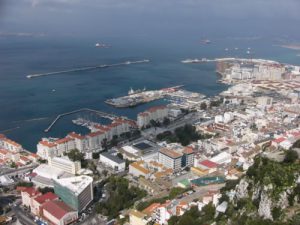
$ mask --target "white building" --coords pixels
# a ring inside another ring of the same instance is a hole
[[[14,141],[11,140],[7,138],[3,135],[0,134],[0,148],[2,148],[10,151],[14,153],[18,153],[23,150],[23,147],[19,144]]]
[[[74,175],[78,173],[78,172],[81,168],[81,162],[78,161],[74,162],[70,160],[66,157],[53,157],[48,159],[48,165],[52,167],[60,169],[66,172]]]
[[[138,114],[137,119],[137,124],[139,128],[145,127],[150,124],[151,119],[152,120],[157,121],[161,121],[165,118],[168,117],[168,113],[169,111],[167,107],[165,106],[155,106],[157,107],[153,107],[144,112]]]
[[[110,154],[106,152],[100,154],[99,161],[107,166],[111,167],[112,168],[117,171],[124,171],[125,169],[125,161],[116,156]]]
[[[174,171],[178,171],[181,170],[182,166],[182,158],[183,154],[170,149],[165,148],[161,148],[158,155],[158,159],[159,163],[163,164],[165,167],[173,169]]]

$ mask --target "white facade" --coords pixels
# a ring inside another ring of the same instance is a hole
[[[111,155],[108,153],[102,153],[101,155],[100,153],[99,161],[104,164],[116,170],[117,171],[125,171],[125,161],[121,159],[120,159],[116,156]]]
[[[81,168],[81,163],[78,161],[74,162],[65,157],[63,158],[57,157],[53,157],[55,158],[49,158],[48,161],[48,165],[52,167],[60,169],[68,173],[75,174],[79,173],[78,172]]]
[[[175,153],[173,150],[166,149],[162,149],[159,151],[158,158],[159,163],[160,163],[166,167],[169,168],[174,169],[172,170],[177,171],[181,170],[182,156],[182,154]]]
[[[139,128],[145,127],[150,124],[151,119],[152,120],[157,121],[161,121],[165,118],[168,117],[169,109],[165,106],[156,106],[158,107],[153,107],[144,112],[138,114],[137,119],[137,124]]]

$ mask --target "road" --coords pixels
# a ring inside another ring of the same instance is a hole
[[[12,209],[14,212],[20,223],[24,225],[35,225],[37,224],[33,221],[33,217],[30,214],[23,211],[20,207],[21,206],[17,206]]]
[[[209,191],[217,191],[221,189],[221,188],[225,186],[225,184],[213,184],[215,185],[211,185],[198,187],[195,188],[196,192],[195,192],[190,195],[185,196],[180,199],[182,201],[187,202],[191,202],[195,199],[197,199],[201,198]]]
[[[4,172],[2,172],[1,171],[0,176],[4,175],[13,176],[24,173],[37,167],[39,165],[35,164],[33,165],[32,165],[25,167],[17,169],[12,169],[8,171]]]

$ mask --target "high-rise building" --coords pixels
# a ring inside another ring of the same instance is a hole
[[[57,168],[62,170],[65,172],[72,174],[77,174],[80,169],[81,169],[81,165],[80,161],[76,161],[74,162],[70,160],[66,157],[56,157],[52,158],[49,158],[48,160],[48,164],[49,166]]]
[[[75,177],[56,179],[54,182],[54,188],[55,194],[59,196],[65,203],[75,210],[79,211],[80,212],[86,208],[89,203],[93,200],[93,178],[92,178],[88,176],[75,176]]]

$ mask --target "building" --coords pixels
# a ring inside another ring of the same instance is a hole
[[[63,202],[58,200],[52,200],[54,201],[49,201],[45,203],[42,207],[41,211],[42,211],[43,218],[48,222],[55,225],[65,225],[70,224],[77,220],[78,218],[78,212],[74,210],[67,205]]]
[[[66,157],[53,157],[48,159],[48,165],[55,168],[61,169],[61,170],[74,175],[78,173],[78,172],[81,168],[81,162],[79,161],[74,162],[70,160]]]
[[[53,180],[57,179],[62,178],[73,176],[72,174],[67,173],[62,170],[58,168],[53,167],[46,164],[41,164],[36,168],[32,171],[37,175],[32,178],[32,181],[36,186],[41,187],[54,187],[54,185]]]
[[[112,168],[116,171],[125,171],[125,161],[122,159],[121,159],[118,157],[106,152],[100,154],[99,161],[100,162]]]
[[[190,147],[185,147],[187,148],[175,149],[163,148],[159,150],[158,159],[159,163],[160,163],[165,166],[165,167],[170,168],[175,171],[178,171],[182,169],[182,168],[189,167],[193,166],[194,162],[194,152],[192,148]]]
[[[142,176],[146,178],[147,180],[150,177],[151,173],[152,172],[148,169],[144,167],[144,161],[137,161],[139,162],[134,162],[129,165],[129,174],[133,175],[134,177],[138,177]]]
[[[163,148],[161,149],[160,149],[158,157],[159,161],[159,163],[163,164],[165,167],[173,169],[174,171],[178,171],[181,170],[182,160],[182,158],[183,154],[167,148]]]
[[[86,208],[93,199],[93,178],[88,176],[78,176],[66,178],[56,179],[54,181],[54,188],[55,194],[56,194],[68,205],[75,210],[80,212]]]
[[[34,188],[32,187],[28,187],[26,188],[21,191],[22,205],[29,207],[33,206],[32,205],[32,199],[35,197],[40,196],[43,194],[41,193]]]
[[[58,196],[51,192],[48,192],[48,193],[41,195],[38,196],[33,198],[32,200],[31,211],[34,215],[36,215],[40,217],[42,215],[41,210],[43,204],[49,201],[56,200],[58,200]]]
[[[165,118],[168,117],[168,113],[169,111],[167,107],[165,106],[155,106],[157,107],[153,107],[144,112],[138,114],[137,119],[137,124],[139,128],[142,128],[147,126],[150,125],[150,121],[152,120],[157,121],[161,121]]]
[[[0,148],[2,148],[11,151],[9,152],[17,153],[21,152],[23,149],[23,147],[19,144],[14,141],[11,140],[6,137],[5,136],[5,135],[0,134]]]
[[[151,220],[151,218],[147,217],[147,215],[143,213],[136,210],[131,210],[129,214],[129,224],[132,225],[147,225]]]
[[[58,155],[57,151],[57,147],[55,143],[44,140],[41,140],[37,145],[37,155],[41,157],[42,159],[46,159],[51,158]]]

